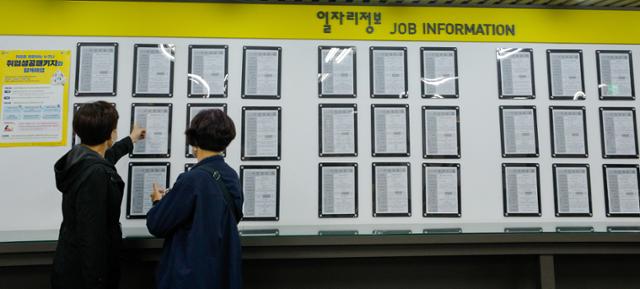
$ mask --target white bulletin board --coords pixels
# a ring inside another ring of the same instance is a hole
[[[429,42],[282,40],[167,38],[65,37],[0,36],[0,50],[72,50],[71,80],[75,80],[77,42],[115,42],[119,44],[117,75],[117,95],[113,97],[76,97],[70,93],[69,108],[78,103],[102,100],[116,103],[120,116],[118,130],[120,137],[128,135],[132,103],[173,103],[171,157],[145,160],[171,163],[171,184],[184,169],[184,165],[195,161],[184,156],[187,103],[226,103],[229,116],[235,121],[238,136],[227,150],[227,162],[238,171],[241,165],[280,165],[280,215],[278,221],[242,222],[242,226],[269,228],[278,225],[372,225],[395,224],[417,225],[424,224],[521,223],[537,224],[571,222],[593,223],[597,222],[638,223],[640,218],[615,218],[606,216],[602,164],[638,164],[638,159],[602,159],[599,114],[599,107],[638,107],[638,100],[599,100],[595,50],[632,50],[635,87],[640,87],[640,46],[631,45]],[[61,206],[62,195],[56,190],[53,169],[54,162],[69,149],[70,145],[66,147],[0,148],[0,230],[57,229],[62,219]],[[173,96],[169,98],[134,98],[131,91],[134,43],[170,43],[175,45],[175,58]],[[282,108],[282,149],[280,161],[240,161],[241,114],[243,106],[278,106]],[[358,163],[358,216],[354,218],[318,218],[318,165],[322,162]],[[187,98],[187,62],[189,45],[228,45],[228,98]],[[411,217],[373,217],[372,212],[372,167],[373,162],[410,162]],[[358,155],[350,157],[320,157],[318,151],[318,104],[357,104]],[[461,182],[461,217],[423,217],[422,176],[422,163],[459,163]],[[277,99],[253,99],[241,98],[243,46],[264,46],[281,47],[281,97]],[[410,157],[371,157],[371,104],[409,104]],[[589,163],[593,217],[555,217],[552,172],[552,163]],[[539,163],[540,180],[541,217],[505,217],[503,213],[502,163]],[[459,106],[461,158],[457,159],[422,159],[422,106]],[[318,98],[318,46],[355,46],[357,98]],[[499,112],[500,105],[536,106],[539,158],[503,158],[501,154]],[[420,47],[453,47],[457,48],[459,98],[429,99],[421,98]],[[587,158],[552,158],[549,116],[549,106],[586,106],[587,137],[589,153]],[[408,89],[406,98],[370,98],[369,52],[371,47],[406,47]],[[499,99],[496,49],[512,47],[533,49],[535,99]],[[580,49],[583,54],[583,72],[586,100],[549,100],[546,55],[548,49]],[[122,205],[122,226],[128,228],[145,227],[144,220],[126,219],[126,199]],[[125,157],[117,164],[118,172],[126,182],[129,157]],[[69,126],[70,130],[73,109],[69,109]],[[70,81],[70,92],[74,90],[75,81]],[[69,145],[73,135],[69,132]]]

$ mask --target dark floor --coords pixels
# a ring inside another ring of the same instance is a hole
[[[248,260],[244,261],[245,275],[245,289],[400,289],[464,289],[468,288],[479,289],[538,289],[538,256],[472,256],[470,257],[422,257],[386,258],[320,259],[288,260]],[[556,256],[556,277],[558,289],[631,289],[640,288],[640,270],[637,264],[640,256],[571,256]],[[49,288],[48,278],[50,269],[47,265],[35,267],[20,267],[0,268],[0,289],[40,289]],[[122,289],[153,289],[154,262],[127,262],[123,267]]]

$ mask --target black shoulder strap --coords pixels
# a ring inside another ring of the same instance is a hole
[[[230,207],[232,215],[235,219],[236,223],[239,223],[243,216],[242,210],[237,207],[232,195],[228,190],[227,186],[224,183],[219,172],[212,168],[205,166],[197,166],[210,174],[213,178],[217,184],[219,188],[223,193],[224,198],[228,206]]]

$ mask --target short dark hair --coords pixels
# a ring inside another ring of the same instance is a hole
[[[77,136],[81,139],[82,144],[89,145],[97,145],[103,143],[111,138],[111,134],[117,127],[119,116],[117,111],[113,105],[104,101],[99,101],[95,102],[82,104],[74,115],[73,122],[73,130]]]
[[[218,152],[224,151],[236,135],[235,125],[232,119],[223,111],[219,109],[208,109],[200,112],[193,118],[188,129],[185,132],[188,144],[206,150]]]

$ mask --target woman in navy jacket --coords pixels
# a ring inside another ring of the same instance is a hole
[[[155,206],[147,214],[147,227],[154,236],[165,238],[163,252],[155,281],[158,289],[237,289],[242,288],[241,246],[236,222],[241,218],[243,198],[237,173],[225,163],[222,153],[235,137],[235,127],[232,120],[221,110],[213,109],[200,112],[195,116],[186,132],[187,140],[192,147],[198,162],[191,170],[180,175],[170,191],[159,190],[156,185],[151,196]],[[228,195],[229,203],[225,198],[225,189]],[[218,182],[213,175],[219,175]]]

